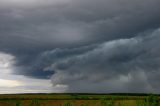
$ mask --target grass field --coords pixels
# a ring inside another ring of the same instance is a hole
[[[158,95],[137,94],[77,94],[73,93],[71,94],[24,94],[0,95],[0,106],[160,106],[159,97]]]

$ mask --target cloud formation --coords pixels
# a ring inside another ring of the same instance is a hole
[[[158,93],[159,57],[159,49],[158,45],[160,40],[159,36],[160,18],[159,12],[160,8],[160,0],[136,0],[132,1],[124,0],[52,0],[0,0],[0,51],[7,54],[14,56],[15,61],[12,67],[12,74],[18,75],[22,75],[33,78],[44,79],[49,79],[51,78],[53,86],[63,87],[61,91],[72,92],[147,92],[153,91]]]
[[[18,7],[12,7],[8,6],[4,7],[2,6],[0,11],[1,21],[0,19],[1,27],[0,25],[1,30],[0,31],[1,35],[0,37],[1,41],[1,46],[0,48],[6,51],[12,51],[28,49],[33,51],[33,48],[40,49],[49,49],[59,47],[70,47],[80,45],[84,45],[92,43],[124,38],[129,38],[134,36],[138,33],[149,29],[153,29],[159,26],[159,21],[160,15],[158,14],[160,9],[159,4],[160,4],[158,0],[144,0],[140,1],[136,0],[135,1],[121,0],[122,1],[116,0],[98,0],[100,1],[92,0],[79,0],[64,2],[55,5],[49,0],[47,1],[41,0],[42,3],[49,3],[51,6],[46,5],[38,7],[32,6],[34,7],[27,8],[28,6],[22,6],[26,8]],[[36,4],[40,4],[35,0]],[[11,42],[6,44],[6,41]],[[19,2],[18,0],[14,2]],[[9,1],[6,3],[10,3]],[[21,46],[18,45],[21,44]]]
[[[42,66],[44,71],[53,71],[56,73],[52,77],[52,82],[54,86],[60,85],[67,86],[66,92],[158,92],[159,86],[159,75],[160,71],[159,70],[160,66],[159,53],[160,48],[154,45],[159,45],[160,36],[159,38],[160,31],[158,28],[156,31],[144,33],[132,38],[128,39],[121,39],[93,45],[70,49],[57,49],[50,51],[45,52],[40,55],[35,62],[38,66]]]

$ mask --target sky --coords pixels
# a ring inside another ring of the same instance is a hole
[[[160,48],[160,0],[0,0],[0,94],[11,93],[61,93],[65,92],[94,93],[160,93],[160,53]]]

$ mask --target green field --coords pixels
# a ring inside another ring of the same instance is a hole
[[[67,94],[18,94],[0,95],[0,106],[160,106],[159,97],[159,95],[148,94],[89,94],[83,93],[79,94],[73,93],[69,94],[65,93]]]

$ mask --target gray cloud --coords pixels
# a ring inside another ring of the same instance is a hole
[[[134,36],[138,33],[149,29],[153,29],[159,26],[160,22],[159,21],[160,16],[159,14],[159,4],[160,4],[158,0],[151,0],[133,1],[123,0],[119,1],[115,0],[99,0],[98,2],[95,0],[84,0],[86,1],[81,0],[69,1],[64,3],[62,2],[55,5],[55,3],[50,3],[52,1],[45,1],[51,4],[49,5],[28,7],[28,5],[21,7],[18,6],[14,7],[10,7],[6,5],[6,7],[1,6],[0,13],[1,11],[0,30],[1,35],[0,37],[1,49],[8,49],[14,51],[22,49],[22,51],[27,49],[31,50],[36,48],[43,49],[43,48],[48,49],[59,47],[70,47],[78,45],[82,45],[104,41],[106,41],[123,38],[129,38]],[[42,0],[40,1],[45,4]]]
[[[53,84],[55,85],[60,84],[68,86],[68,91],[88,91],[99,92],[126,91],[138,92],[149,91],[157,91],[159,83],[154,80],[158,80],[159,71],[159,63],[158,56],[159,47],[154,46],[159,44],[159,34],[160,18],[159,12],[160,8],[160,0],[136,0],[132,1],[124,0],[62,0],[33,0],[23,1],[15,0],[11,1],[7,0],[1,0],[0,5],[0,51],[13,55],[15,58],[14,71],[13,73],[41,79],[52,78]],[[139,86],[139,89],[134,89],[132,88]],[[81,86],[83,84],[83,89]]]
[[[159,52],[160,48],[154,45],[159,45],[159,37],[160,31],[158,29],[152,32],[147,33],[146,36],[139,35],[139,36],[128,39],[124,39],[116,40],[100,44],[98,44],[95,46],[82,47],[74,49],[57,49],[52,51],[48,51],[44,53],[39,57],[37,62],[48,63],[43,69],[53,71],[56,73],[52,77],[52,82],[55,87],[58,84],[69,86],[67,92],[158,92],[159,86],[158,87],[159,81],[158,83],[159,75]],[[84,49],[88,49],[85,53]],[[78,52],[82,50],[83,52]]]

